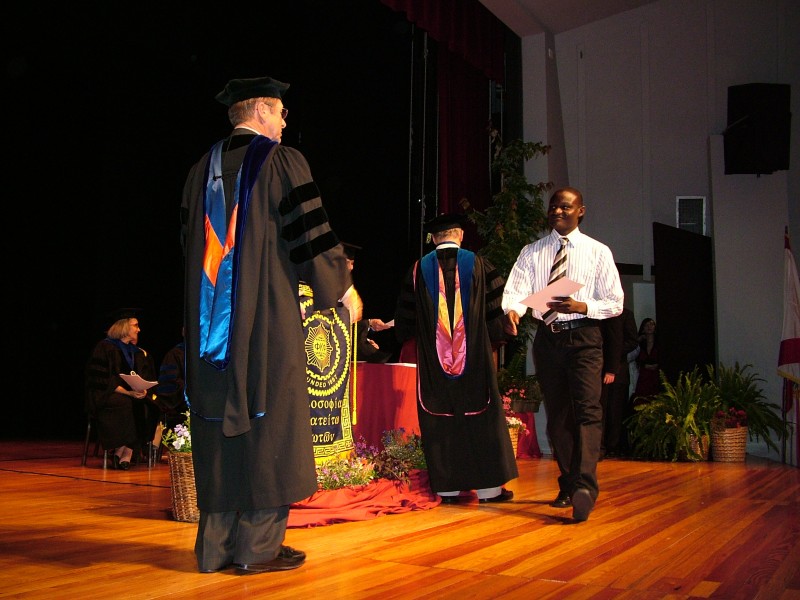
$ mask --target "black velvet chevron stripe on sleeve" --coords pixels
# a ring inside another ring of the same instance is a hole
[[[294,264],[299,264],[309,260],[322,253],[336,246],[340,242],[334,232],[329,230],[328,232],[315,238],[309,242],[293,248],[290,252],[290,259]]]
[[[503,313],[502,306],[502,298],[505,282],[501,275],[488,260],[484,260],[484,265],[487,270],[486,277],[487,286],[486,295],[486,315],[487,321],[500,317]]]
[[[284,216],[290,213],[303,203],[320,197],[320,192],[315,182],[311,181],[294,188],[289,194],[287,198],[282,199],[279,208],[280,214]]]
[[[283,219],[283,225],[281,229],[281,237],[290,244],[290,260],[296,264],[303,263],[336,246],[339,242],[338,238],[330,228],[327,212],[321,204],[320,192],[315,182],[311,181],[294,187],[285,199],[283,198],[279,206],[279,211]]]
[[[502,307],[497,307],[488,311],[487,310],[486,320],[489,321],[501,317],[504,313]]]
[[[309,212],[300,214],[296,219],[283,227],[281,234],[282,238],[291,243],[313,229],[328,222],[327,212],[321,206]]]

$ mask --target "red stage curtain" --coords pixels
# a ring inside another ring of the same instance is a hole
[[[465,197],[476,210],[483,210],[489,206],[491,198],[490,163],[490,142],[487,126],[490,118],[489,93],[489,81],[478,71],[452,53],[440,52],[438,57],[439,127],[439,186],[440,204],[439,213],[463,212],[459,202]],[[475,249],[480,248],[480,241],[475,228],[470,223],[465,230],[465,247]]]
[[[508,28],[477,0],[381,0],[384,4],[397,11],[405,12],[409,21],[415,24],[439,44],[437,72],[439,116],[439,191],[438,213],[462,211],[458,202],[466,197],[475,209],[482,210],[488,207],[491,200],[490,163],[490,146],[487,128],[490,117],[490,81],[504,83],[504,46]],[[469,228],[466,233],[465,246],[477,249],[480,244],[473,229]]]

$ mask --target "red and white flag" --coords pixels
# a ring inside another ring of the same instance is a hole
[[[788,226],[785,231],[784,270],[784,302],[783,325],[778,364],[778,374],[784,378],[784,391],[783,408],[784,412],[790,412],[797,402],[798,394],[800,387],[800,281],[795,261],[790,245]]]

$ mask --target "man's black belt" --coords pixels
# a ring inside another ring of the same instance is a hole
[[[545,325],[542,321],[541,325],[547,328],[554,333],[559,333],[583,327],[592,326],[599,326],[599,320],[588,318],[583,318],[567,321],[554,321],[549,325]]]

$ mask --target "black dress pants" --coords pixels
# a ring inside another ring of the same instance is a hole
[[[572,495],[577,488],[586,488],[595,501],[599,493],[596,471],[603,433],[603,413],[601,402],[603,356],[602,351],[602,336],[599,323],[556,333],[541,322],[534,337],[533,354],[537,377],[543,394],[547,420],[547,432],[560,472],[559,491]]]
[[[269,562],[277,556],[284,540],[288,521],[289,505],[274,508],[237,512],[212,512],[200,511],[200,517],[195,545],[195,552],[199,571],[213,571],[234,563],[248,564]]]

